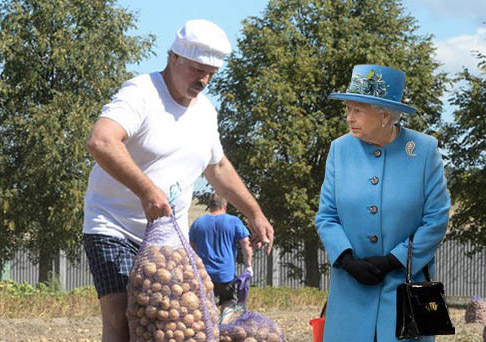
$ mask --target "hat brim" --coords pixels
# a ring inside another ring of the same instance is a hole
[[[384,107],[400,111],[405,113],[414,114],[416,111],[416,109],[412,107],[399,102],[394,101],[373,96],[357,94],[353,93],[331,93],[328,98],[339,100],[353,101],[357,102],[366,103],[370,104]]]

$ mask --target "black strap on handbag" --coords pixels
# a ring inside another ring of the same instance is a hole
[[[327,305],[327,298],[326,300],[323,307],[321,311],[320,317],[323,318],[321,317],[325,317],[325,316]]]
[[[432,282],[430,276],[427,265],[423,270],[426,278],[426,282],[412,282],[412,251],[413,235],[409,238],[408,253],[405,283],[400,284],[397,288],[397,307],[396,336],[398,340],[407,339],[411,339],[423,336],[444,335],[455,334],[455,330],[450,319],[446,303],[444,297],[444,288],[442,282]]]
[[[406,271],[406,282],[411,284],[412,280],[411,274],[412,270],[412,247],[414,235],[411,235],[409,239],[408,250],[407,264]],[[431,282],[431,279],[428,267],[428,265],[425,265],[422,271],[423,271],[424,274],[427,282]]]

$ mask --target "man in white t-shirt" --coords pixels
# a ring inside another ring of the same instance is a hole
[[[219,137],[216,110],[201,92],[222,65],[225,56],[231,52],[230,44],[223,30],[207,20],[190,20],[179,30],[170,51],[166,68],[161,72],[141,75],[125,82],[111,102],[103,107],[101,115],[92,130],[87,146],[96,163],[91,173],[85,198],[84,217],[84,244],[101,307],[103,329],[102,342],[129,342],[128,325],[125,314],[127,302],[126,286],[135,255],[142,240],[147,222],[172,214],[171,203],[175,209],[175,216],[186,237],[188,233],[188,211],[193,193],[193,184],[202,173],[216,191],[225,197],[248,218],[253,244],[258,247],[265,245],[268,254],[273,244],[273,228],[223,152]],[[170,204],[168,197],[175,184],[180,191]]]

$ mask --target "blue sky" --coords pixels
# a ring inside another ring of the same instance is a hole
[[[182,26],[187,19],[204,18],[215,22],[225,30],[234,47],[242,26],[240,21],[249,16],[257,16],[261,15],[269,0],[248,0],[244,1],[222,0],[197,1],[193,0],[175,1],[147,0],[119,0],[121,5],[137,13],[139,19],[137,32],[142,34],[151,33],[157,35],[157,44],[155,50],[157,56],[149,59],[138,65],[130,66],[131,70],[142,73],[162,69],[166,62],[166,53],[174,39],[176,30]],[[437,58],[444,64],[443,69],[452,73],[459,71],[463,65],[477,71],[476,65],[478,61],[471,55],[471,50],[479,50],[486,54],[486,0],[403,0],[404,7],[418,20],[419,32],[423,34],[429,33],[434,35],[434,43],[437,48]]]
[[[138,65],[130,65],[129,69],[138,73],[143,73],[162,70],[166,63],[166,53],[169,49],[174,39],[176,31],[189,19],[204,18],[214,22],[224,29],[234,48],[239,37],[243,19],[250,16],[261,16],[269,0],[248,0],[244,1],[226,0],[213,0],[205,1],[195,0],[173,1],[149,0],[119,0],[121,5],[136,13],[138,18],[138,30],[130,33],[144,34],[153,33],[157,38],[155,50],[156,55],[144,61]],[[432,34],[437,51],[436,57],[443,65],[440,69],[452,74],[459,72],[464,65],[477,74],[477,59],[473,56],[472,51],[476,50],[486,54],[486,0],[404,0],[402,2],[406,10],[414,16],[418,22],[420,34]],[[443,117],[447,122],[452,119],[452,108],[445,100],[450,96],[446,93],[443,99],[445,104]],[[211,101],[218,107],[216,99],[210,97]]]
[[[242,26],[242,20],[250,16],[261,16],[269,0],[248,0],[244,1],[228,0],[214,0],[202,1],[191,0],[175,1],[153,0],[119,0],[119,4],[138,14],[138,30],[130,33],[145,34],[150,33],[156,35],[157,39],[155,49],[156,56],[150,58],[137,65],[130,65],[128,70],[143,73],[161,70],[165,67],[167,53],[175,37],[175,33],[187,20],[201,18],[213,21],[225,30],[234,48]],[[437,49],[436,57],[443,65],[441,69],[453,74],[461,70],[464,65],[477,74],[477,60],[471,52],[476,49],[486,55],[486,0],[404,0],[402,2],[406,10],[416,18],[420,34],[432,34],[434,38],[434,44]],[[453,108],[445,104],[443,118],[447,121],[451,121]],[[218,105],[215,99],[210,97],[213,104]],[[443,99],[446,104],[447,93]],[[199,184],[198,189],[204,184]]]

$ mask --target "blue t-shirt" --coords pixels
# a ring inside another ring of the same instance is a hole
[[[203,261],[207,271],[213,282],[228,282],[234,279],[235,275],[235,265],[237,253],[237,248],[239,241],[251,234],[238,217],[227,214],[213,215],[208,214],[195,220],[191,226],[189,232],[189,236],[190,242],[195,244],[197,249],[197,253]]]

